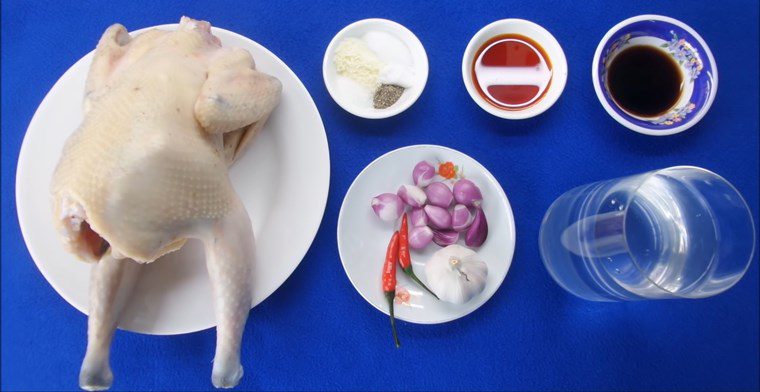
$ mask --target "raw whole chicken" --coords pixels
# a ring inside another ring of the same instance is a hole
[[[91,277],[87,348],[78,379],[83,390],[109,389],[113,378],[109,362],[110,345],[120,316],[138,277],[141,264],[153,262],[165,254],[180,249],[187,239],[194,238],[203,241],[213,291],[217,324],[217,340],[212,372],[212,385],[223,388],[235,387],[241,378],[240,345],[246,319],[252,304],[250,268],[254,256],[252,224],[242,203],[229,181],[228,169],[280,101],[281,83],[276,78],[257,71],[251,55],[243,49],[225,48],[211,32],[209,23],[182,17],[177,31],[150,30],[132,38],[119,23],[108,28],[98,43],[86,84],[83,123],[67,141],[51,183],[55,224],[67,249],[83,260],[94,262]]]

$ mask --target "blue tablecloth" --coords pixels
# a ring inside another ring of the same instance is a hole
[[[76,389],[78,368],[85,349],[86,317],[67,304],[44,279],[31,259],[21,237],[15,211],[14,186],[17,157],[26,127],[45,94],[68,67],[93,48],[105,27],[117,21],[132,29],[178,21],[182,14],[211,21],[215,25],[241,33],[266,46],[286,62],[306,85],[322,114],[331,150],[332,180],[324,221],[307,256],[284,285],[250,314],[242,350],[246,372],[240,389],[290,390],[383,389],[491,390],[496,389],[759,389],[759,309],[757,252],[746,276],[732,290],[711,299],[609,303],[586,302],[569,295],[551,280],[540,260],[536,243],[541,217],[554,198],[576,185],[674,165],[691,164],[714,170],[731,181],[746,196],[758,223],[758,1],[527,1],[437,2],[377,1],[329,2],[275,1],[199,2],[172,5],[139,0],[120,2],[3,1],[2,6],[2,390]],[[365,302],[349,283],[339,261],[335,237],[337,217],[343,196],[354,177],[374,158],[392,149],[422,142],[454,147],[479,160],[498,178],[508,195],[516,216],[517,244],[512,267],[502,287],[481,309],[462,319],[437,326],[398,324],[404,347],[396,351],[390,342],[388,319]],[[712,109],[695,128],[675,136],[654,138],[627,131],[604,112],[593,91],[589,66],[597,43],[610,27],[629,16],[647,13],[670,15],[696,28],[712,48],[720,72],[720,87]],[[526,121],[503,121],[484,112],[470,99],[461,81],[460,60],[469,38],[485,24],[506,17],[526,18],[547,27],[564,47],[569,67],[568,85],[559,101],[545,114]],[[375,122],[354,117],[336,106],[323,85],[321,69],[323,53],[332,36],[348,23],[368,17],[386,17],[409,27],[425,45],[430,61],[430,78],[420,100],[403,115]],[[119,331],[113,345],[114,390],[198,390],[209,389],[214,330],[162,338]]]

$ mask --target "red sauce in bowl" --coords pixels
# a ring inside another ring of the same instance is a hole
[[[486,41],[476,52],[472,65],[472,77],[478,93],[491,104],[501,109],[510,110],[521,110],[531,106],[540,100],[548,90],[552,79],[552,68],[550,60],[542,47],[528,37],[516,34],[505,34],[496,36]]]

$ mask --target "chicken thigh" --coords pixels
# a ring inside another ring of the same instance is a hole
[[[187,239],[199,239],[205,246],[207,267],[213,290],[217,328],[217,341],[212,373],[213,386],[225,388],[236,386],[243,372],[240,362],[240,342],[251,303],[250,268],[255,253],[252,226],[243,204],[230,183],[227,170],[280,102],[281,84],[276,78],[257,71],[251,55],[246,50],[222,47],[207,23],[183,17],[177,31],[150,30],[132,38],[119,23],[108,28],[98,43],[86,84],[83,124],[67,140],[51,183],[54,221],[66,248],[82,260],[93,262],[90,292],[87,348],[78,379],[83,390],[109,389],[112,379],[109,358],[110,345],[121,311],[128,300],[140,272],[140,264],[153,262],[165,254],[180,249]]]

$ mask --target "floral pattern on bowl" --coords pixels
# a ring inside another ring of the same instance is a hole
[[[630,38],[631,40],[632,36],[629,32],[629,34],[625,34],[617,39],[606,49],[604,54],[600,62],[606,66],[602,67],[600,77],[606,86],[607,76],[608,59],[611,54],[615,54],[630,43]]]
[[[655,120],[651,120],[651,123],[658,125],[663,125],[668,126],[683,121],[693,110],[697,106],[691,102],[686,105],[673,109],[665,115],[660,117]]]
[[[683,38],[680,38],[672,29],[670,32],[672,36],[671,40],[661,45],[662,48],[666,48],[676,61],[683,67],[687,69],[692,82],[698,77],[704,67],[698,52],[690,43]]]
[[[605,52],[605,54],[602,58],[602,63],[607,64],[607,58],[612,54],[616,53],[616,52],[629,44],[633,34],[627,33],[629,34],[625,34],[613,42]],[[606,66],[605,69],[606,72]]]
[[[704,40],[690,27],[672,18],[655,15],[642,15],[625,20],[609,30],[597,48],[592,66],[592,75],[597,96],[605,109],[616,121],[637,132],[652,135],[667,135],[680,132],[696,124],[706,113],[714,99],[717,88],[717,70],[714,59]],[[660,116],[653,118],[639,117],[625,111],[617,105],[607,88],[607,69],[617,54],[626,48],[634,45],[644,45],[653,46],[670,54],[679,65],[684,76],[684,84],[680,99],[672,109]]]

